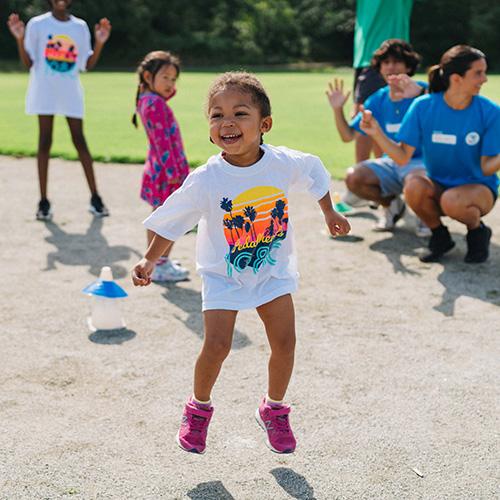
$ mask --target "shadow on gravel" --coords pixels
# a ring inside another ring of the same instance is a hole
[[[132,254],[141,257],[140,253],[129,247],[122,245],[109,246],[107,241],[101,233],[103,222],[102,218],[93,217],[90,225],[85,234],[73,234],[65,232],[61,226],[53,222],[45,222],[45,226],[52,233],[44,239],[56,247],[55,251],[48,253],[46,271],[55,270],[57,263],[73,266],[89,266],[90,275],[98,276],[102,266],[108,265],[112,268],[114,279],[124,278],[128,273],[128,269],[118,264],[119,261],[128,261]]]
[[[274,477],[280,487],[284,489],[287,494],[294,498],[302,500],[315,500],[313,488],[303,476],[288,468],[281,467],[271,470],[270,472]]]
[[[187,496],[193,500],[235,500],[233,496],[229,493],[222,483],[221,481],[209,481],[211,482],[200,483],[194,488],[187,492]]]
[[[173,315],[177,320],[181,322],[199,338],[203,340],[203,318],[201,310],[201,293],[192,289],[180,286],[175,283],[161,283],[157,282],[156,285],[164,288],[163,297],[168,301],[176,306],[188,315],[184,318],[176,314]],[[236,350],[249,346],[251,343],[250,339],[242,332],[235,328],[233,337],[232,348]]]
[[[421,273],[405,266],[402,262],[401,256],[409,256],[413,258],[418,262],[419,249],[424,249],[427,243],[426,240],[419,238],[411,231],[403,229],[403,230],[396,229],[394,232],[388,233],[389,237],[378,241],[370,245],[370,249],[384,254],[393,267],[394,273],[398,273],[410,275],[420,276]]]
[[[89,340],[94,343],[105,345],[119,345],[136,337],[136,332],[130,329],[122,328],[123,329],[103,330],[98,330],[88,336]]]
[[[465,264],[462,260],[458,261],[456,260],[443,262],[444,266],[443,272],[439,275],[438,280],[444,288],[440,303],[432,308],[448,317],[454,316],[456,300],[463,296],[466,296],[500,306],[500,275],[498,272],[498,262],[499,258],[498,246],[492,244],[490,248],[492,254],[487,262],[480,264]],[[462,253],[460,259],[464,258]],[[496,246],[495,250],[492,248]]]
[[[452,237],[458,245],[443,257],[441,263],[422,264],[416,259],[426,250],[427,240],[422,239],[405,230],[397,230],[387,238],[370,245],[370,249],[384,254],[392,265],[395,273],[400,273],[409,275],[422,276],[422,272],[407,268],[401,261],[401,255],[413,257],[420,266],[440,266],[444,269],[437,279],[444,287],[440,303],[432,308],[446,316],[453,316],[455,311],[455,303],[462,295],[500,306],[500,273],[496,270],[500,259],[500,246],[490,243],[490,256],[487,262],[480,264],[467,264],[463,261],[466,251],[463,234],[452,233]]]

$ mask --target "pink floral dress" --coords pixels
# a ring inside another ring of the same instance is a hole
[[[149,149],[144,168],[141,191],[141,198],[155,208],[159,206],[176,190],[182,185],[189,172],[189,168],[183,148],[182,138],[177,122],[171,109],[163,98],[156,94],[148,92],[140,95],[137,106],[137,111],[143,123],[149,142]]]

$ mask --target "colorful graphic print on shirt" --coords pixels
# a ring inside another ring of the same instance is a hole
[[[276,261],[271,254],[272,250],[281,246],[280,240],[286,239],[288,220],[288,202],[283,191],[272,186],[260,186],[245,191],[232,200],[225,197],[220,201],[220,208],[226,212],[223,218],[224,233],[229,246],[229,251],[226,255],[227,271],[228,276],[232,276],[233,269],[240,273],[247,268],[252,268],[255,274],[266,264],[275,265]]]
[[[66,73],[72,70],[75,66],[78,56],[77,48],[75,43],[68,35],[53,35],[49,34],[44,53],[45,61],[52,70],[62,73]]]

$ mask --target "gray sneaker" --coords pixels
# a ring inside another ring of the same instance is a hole
[[[358,208],[366,206],[368,206],[370,202],[367,200],[363,199],[359,197],[350,191],[348,189],[342,196],[341,201],[346,204],[349,205],[354,208]]]
[[[384,207],[382,216],[375,225],[374,230],[379,232],[386,231],[391,231],[395,228],[396,223],[403,215],[405,211],[406,205],[400,196],[394,198],[388,207]]]
[[[189,275],[189,271],[181,266],[176,262],[175,263],[169,259],[165,262],[159,265],[156,265],[151,277],[152,281],[159,282],[174,282],[183,281],[187,280]]]

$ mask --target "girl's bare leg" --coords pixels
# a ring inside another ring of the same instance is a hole
[[[91,194],[97,193],[97,189],[93,167],[93,161],[86,142],[83,132],[83,122],[81,119],[66,117],[73,143],[77,151],[81,163],[83,167],[86,178]]]
[[[53,115],[38,115],[39,129],[39,134],[37,160],[40,193],[41,198],[47,198],[48,171],[48,167],[52,142],[53,126],[53,122],[54,118]]]
[[[194,376],[194,397],[200,401],[210,401],[212,389],[221,369],[223,362],[229,353],[231,348],[233,334],[237,311],[225,310],[209,310],[204,312],[204,328],[205,330],[203,346],[196,362]]]
[[[280,401],[284,399],[292,373],[294,362],[294,354],[296,338],[295,333],[295,327],[294,308],[291,295],[287,294],[257,308],[257,311],[265,326],[266,332],[271,350],[271,355],[269,360],[268,369],[269,380],[268,383],[268,395],[272,400]]]

